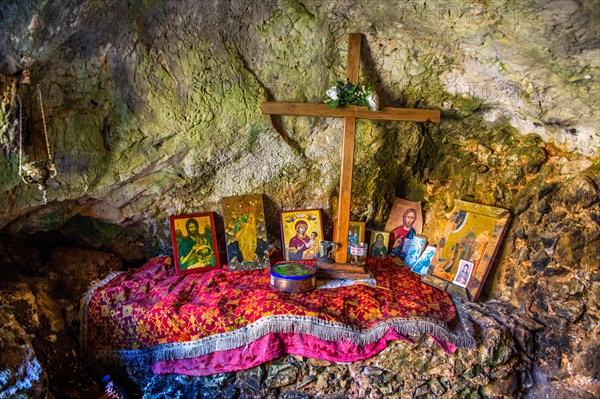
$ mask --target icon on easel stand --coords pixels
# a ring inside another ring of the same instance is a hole
[[[319,257],[318,262],[321,263],[330,264],[335,263],[333,258],[333,254],[335,250],[337,243],[331,241],[324,240],[320,242]]]

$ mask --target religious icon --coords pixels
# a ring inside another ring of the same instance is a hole
[[[381,231],[371,231],[370,233],[371,237],[369,249],[369,255],[375,258],[386,259],[388,255],[388,251],[389,239],[390,233]]]
[[[463,272],[465,261],[471,264],[469,268],[469,275],[464,285],[456,284],[465,288],[471,300],[475,300],[480,293],[507,227],[510,216],[509,212],[505,209],[457,200],[455,207],[451,215],[432,262],[433,276],[454,283],[459,280],[457,276]]]
[[[261,195],[243,196],[225,197],[222,201],[224,222],[226,238],[228,263],[229,270],[258,269],[270,267],[269,256],[269,246],[267,240],[263,200]]]
[[[423,251],[413,266],[410,270],[421,275],[425,275],[428,271],[434,255],[436,250],[436,246],[428,245]]]
[[[412,240],[416,233],[421,235],[423,223],[421,207],[421,202],[415,202],[400,198],[395,198],[388,220],[386,224],[385,230],[390,232],[390,243],[391,241],[390,255],[404,259],[409,248]]]
[[[427,243],[427,238],[419,235],[415,235],[411,241],[410,245],[407,251],[405,256],[404,263],[408,266],[412,267],[418,260],[421,254]]]
[[[169,218],[170,223],[175,265],[177,273],[182,274],[200,271],[212,270],[220,267],[217,244],[214,225],[214,217],[212,212],[204,213],[173,216]]]
[[[282,244],[285,260],[309,260],[318,259],[320,254],[320,244],[323,239],[323,233],[321,211],[318,209],[302,210],[282,211],[280,215],[281,223]]]

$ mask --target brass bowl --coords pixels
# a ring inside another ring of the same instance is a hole
[[[284,262],[280,262],[270,267],[270,281],[272,286],[276,289],[291,293],[305,292],[310,291],[316,288],[316,283],[317,267],[314,265],[310,265],[302,263]]]

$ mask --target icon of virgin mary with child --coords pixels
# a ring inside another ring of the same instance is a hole
[[[313,231],[310,236],[307,235],[308,225],[306,221],[302,220],[298,220],[294,226],[296,233],[296,235],[290,239],[289,243],[288,258],[290,260],[315,259],[318,255],[318,249],[319,243],[317,239],[319,233]]]

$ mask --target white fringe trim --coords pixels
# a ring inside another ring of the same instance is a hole
[[[116,350],[96,351],[89,353],[94,359],[111,364],[125,366],[148,365],[159,361],[192,358],[219,351],[234,349],[248,344],[270,333],[291,333],[314,336],[320,339],[331,341],[349,341],[356,345],[362,346],[375,342],[383,337],[390,327],[394,328],[398,333],[406,335],[430,334],[461,347],[474,347],[474,340],[470,336],[451,332],[443,323],[433,319],[415,318],[408,319],[398,318],[385,321],[368,330],[362,331],[340,323],[323,321],[312,317],[298,316],[276,315],[263,318],[252,324],[243,328],[230,332],[223,333],[188,342],[160,344],[152,347],[136,350]]]

